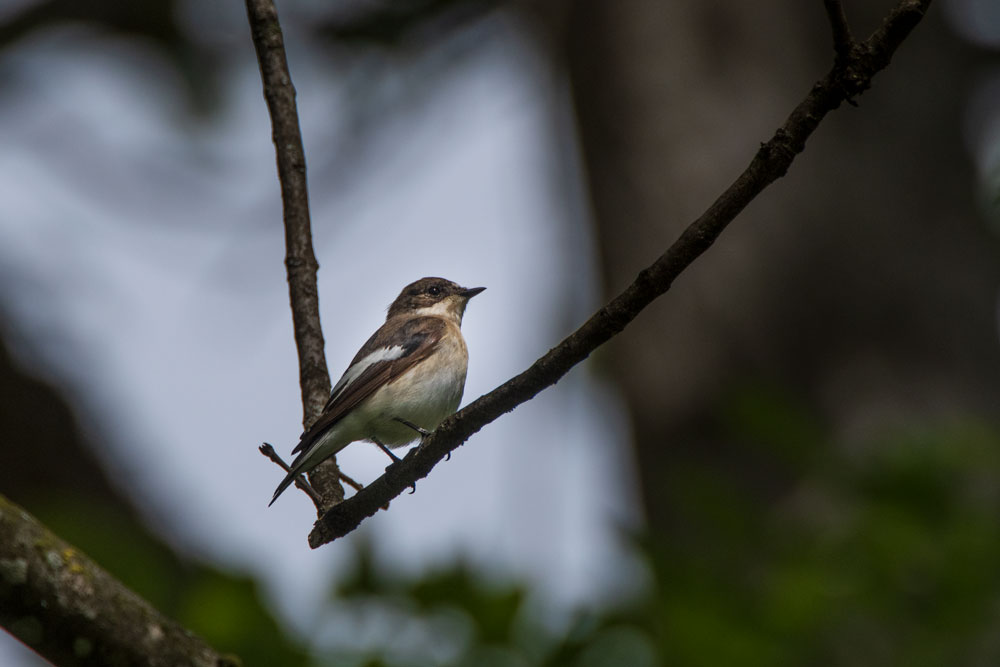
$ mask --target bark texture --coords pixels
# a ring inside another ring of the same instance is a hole
[[[237,667],[240,663],[236,657],[220,655],[202,640],[163,615],[76,549],[53,534],[19,506],[0,496],[0,624],[25,644],[53,663],[63,666],[144,665],[150,667],[175,667],[180,664],[201,667]]]

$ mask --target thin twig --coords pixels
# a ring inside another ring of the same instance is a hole
[[[294,484],[308,495],[315,505],[319,516],[332,506],[327,504],[322,496],[307,482],[299,475],[294,480]],[[259,451],[287,473],[291,470],[290,466],[278,455],[273,446],[265,442],[259,447]],[[341,471],[339,477],[340,482],[346,483],[356,492],[363,490],[363,485]],[[388,509],[389,505],[387,502],[381,509]]]
[[[363,485],[347,475],[342,472],[340,474],[341,481],[345,483],[357,492],[363,490]]]
[[[287,473],[291,470],[290,466],[279,456],[272,445],[265,442],[259,448],[260,452],[280,467]],[[303,479],[301,475],[297,475],[294,480],[295,486],[306,493],[313,501],[319,508],[323,503],[323,498]]]
[[[352,478],[341,472],[340,477],[341,482],[345,483],[349,486],[353,488],[356,492],[360,492],[364,487],[363,485]],[[389,502],[387,502],[379,509],[388,510],[389,506]],[[322,516],[322,513],[319,515]]]
[[[484,426],[553,384],[592,352],[626,327],[645,307],[668,290],[675,278],[709,247],[733,219],[770,184],[784,175],[824,116],[846,100],[864,91],[870,84],[871,77],[887,66],[894,51],[921,19],[932,0],[903,0],[889,14],[880,28],[860,48],[850,51],[852,77],[844,78],[845,69],[836,65],[795,109],[774,136],[760,148],[748,167],[654,264],[640,272],[632,284],[593,315],[581,327],[519,375],[481,397],[441,424],[435,432],[366,488],[324,514],[308,536],[313,549],[346,534],[418,480],[426,476],[437,463]]]
[[[303,427],[308,428],[321,413],[330,392],[331,385],[324,352],[324,340],[320,322],[317,278],[318,264],[313,250],[309,211],[305,158],[295,99],[295,90],[289,73],[282,34],[275,6],[272,0],[246,0],[248,19],[261,73],[264,94],[270,115],[281,191],[286,244],[286,267],[295,339],[298,353],[303,412]],[[343,500],[344,494],[334,456],[330,458],[309,477],[313,487],[323,496],[324,502],[317,510]]]
[[[824,5],[831,27],[834,47],[838,63],[846,63],[850,57],[851,51],[855,44],[841,0],[824,0]]]

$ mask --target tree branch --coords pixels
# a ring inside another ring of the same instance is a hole
[[[260,453],[272,461],[287,473],[291,470],[290,466],[279,456],[272,445],[265,442],[259,448]],[[308,495],[318,508],[323,504],[323,500],[322,496],[299,476],[294,479],[294,485]]]
[[[0,624],[28,646],[50,661],[60,665],[147,665],[151,667],[171,667],[178,665],[233,667],[240,665],[238,658],[219,654],[202,640],[159,612],[84,555],[52,533],[19,506],[0,495]]]
[[[281,191],[286,244],[286,267],[295,339],[297,347],[303,408],[303,425],[306,429],[320,414],[330,394],[331,386],[325,355],[323,334],[320,322],[317,278],[318,264],[313,250],[309,210],[305,159],[295,99],[295,91],[288,68],[281,29],[273,0],[246,0],[248,19],[261,73],[264,94],[270,115]],[[323,501],[315,503],[319,512],[343,499],[344,494],[334,456],[330,458],[310,475],[312,486],[322,495]]]
[[[847,62],[850,57],[851,51],[854,45],[854,41],[841,0],[824,0],[824,5],[831,25],[834,47],[838,63]]]
[[[888,65],[893,53],[922,18],[932,0],[902,0],[885,18],[882,25],[868,40],[849,51],[847,63],[838,63],[812,89],[768,142],[762,145],[748,167],[702,215],[692,223],[655,263],[640,272],[632,284],[598,311],[579,328],[522,373],[483,396],[442,423],[430,437],[363,490],[321,515],[308,539],[314,549],[354,530],[361,522],[428,473],[443,458],[481,428],[553,384],[598,347],[623,330],[641,310],[667,291],[676,277],[711,246],[728,224],[766,187],[786,173],[796,155],[804,149],[806,141],[827,113],[868,88],[873,76]]]

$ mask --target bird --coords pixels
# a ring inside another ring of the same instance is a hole
[[[466,288],[441,277],[425,277],[406,285],[388,308],[385,323],[364,343],[332,390],[330,397],[319,417],[302,435],[292,453],[297,455],[269,503],[273,504],[294,480],[353,442],[367,440],[374,442],[395,461],[399,460],[388,448],[403,446],[432,432],[443,419],[456,411],[463,396],[468,364],[468,349],[460,328],[469,299],[487,289],[483,287]]]

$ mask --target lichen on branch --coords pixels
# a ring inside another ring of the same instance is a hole
[[[150,667],[173,667],[177,665],[191,665],[197,667],[239,667],[238,658],[218,653],[201,639],[161,613],[74,547],[51,532],[24,509],[0,495],[0,625],[36,652],[57,665],[146,665]]]

